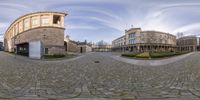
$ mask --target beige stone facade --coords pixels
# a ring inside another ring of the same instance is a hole
[[[4,39],[5,51],[12,52],[13,52],[19,47],[16,47],[24,44],[33,41],[41,41],[43,49],[48,51],[43,51],[47,54],[62,53],[64,52],[64,29],[65,31],[64,24],[64,18],[67,14],[59,12],[38,12],[34,13],[31,13],[23,16],[15,20],[9,27],[6,32],[4,36]]]
[[[136,52],[155,51],[173,51],[175,50],[176,42],[176,36],[175,36],[171,34],[162,32],[154,31],[143,31],[139,28],[132,28],[130,29],[125,31],[125,35],[117,39],[116,39],[112,42],[113,48],[113,50],[127,51]]]
[[[77,42],[75,41],[70,40],[69,36],[66,36],[64,40],[65,44],[64,43],[65,47],[65,51],[67,52],[71,52],[78,53],[80,49]]]
[[[76,52],[74,53],[79,52],[79,49],[81,48],[79,48],[77,43],[73,41],[70,40],[67,44],[67,49],[66,47],[67,50],[65,51],[70,52]]]
[[[126,40],[126,35],[124,35],[112,41],[112,46],[115,48],[125,46],[127,41]]]
[[[80,51],[80,53],[84,53],[91,52],[92,51],[92,47],[90,45],[86,44],[80,44],[78,45],[80,49],[79,53]]]
[[[195,36],[186,36],[182,37],[178,39],[177,40],[177,50],[180,51],[197,51],[199,44],[199,38]]]
[[[80,53],[84,53],[91,52],[92,51],[92,47],[91,44],[87,43],[86,39],[84,42],[74,41],[70,40],[69,36],[66,36],[64,40],[65,42],[65,51],[70,52]]]
[[[92,51],[97,52],[111,52],[112,48],[112,45],[96,45],[92,47]]]

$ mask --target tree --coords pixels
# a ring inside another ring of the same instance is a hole
[[[95,44],[99,47],[106,47],[107,44],[108,46],[108,43],[102,40],[98,42]]]

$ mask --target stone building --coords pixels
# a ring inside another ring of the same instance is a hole
[[[64,40],[65,44],[65,51],[67,52],[71,52],[78,53],[80,49],[78,45],[78,42],[71,40],[70,40],[69,36],[66,36]]]
[[[112,50],[112,45],[95,45],[93,46],[92,47],[92,51],[97,52],[111,52]]]
[[[87,43],[87,41],[83,41],[85,42],[78,42],[79,52],[81,53],[85,53],[93,51],[92,50],[92,44]]]
[[[92,51],[95,52],[111,52],[112,48],[112,45],[111,45],[106,42],[102,40],[96,43],[93,43],[92,46]]]
[[[122,51],[137,52],[154,51],[174,51],[176,48],[176,36],[175,36],[171,34],[162,32],[154,31],[142,31],[141,28],[132,28],[130,29],[125,31],[125,35],[112,41],[113,49],[115,51]]]
[[[64,18],[67,14],[66,13],[58,12],[36,12],[34,13],[27,14],[25,15],[20,17],[13,22],[8,28],[4,35],[4,39],[5,51],[12,52],[18,51],[17,52],[17,53],[21,53],[25,55],[29,55],[29,49],[33,49],[34,48],[29,48],[29,43],[33,41],[40,41],[41,45],[42,45],[41,49],[41,53],[44,54],[51,54],[62,53],[65,51],[64,44],[64,29],[65,31],[64,24]]]
[[[126,47],[126,36],[124,35],[112,41],[112,51],[123,51]]]
[[[185,37],[178,38],[177,41],[177,50],[180,51],[197,51],[199,48],[200,42],[199,41],[199,37],[195,36],[183,36]]]
[[[197,49],[199,52],[200,50],[200,36],[197,36],[197,46],[198,44]]]
[[[66,36],[64,40],[65,42],[65,51],[68,52],[80,53],[84,53],[91,52],[92,51],[92,47],[91,44],[87,43],[86,39],[84,42],[74,41],[69,38],[69,36]]]

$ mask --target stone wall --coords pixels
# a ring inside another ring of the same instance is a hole
[[[166,44],[175,46],[176,44],[176,37],[168,33],[159,32],[155,31],[144,31],[136,35],[137,36],[136,39],[136,43],[150,43],[157,44],[155,43],[160,44]]]
[[[43,48],[48,48],[49,52],[49,54],[56,53],[64,53],[64,30],[63,28],[47,27],[39,27],[41,28],[37,28],[29,30],[17,35],[15,40],[15,44],[28,43],[31,41],[37,41],[35,40],[39,41],[38,40],[42,42]],[[14,41],[14,38],[13,39]]]
[[[79,52],[79,48],[80,49],[77,44],[70,41],[68,42],[67,43],[67,52]]]
[[[91,47],[87,45],[79,45],[80,50],[79,51],[80,53],[85,53],[90,52],[92,51],[92,47]],[[82,48],[82,52],[81,52],[81,48]]]
[[[49,51],[48,54],[64,54],[65,53],[64,48],[65,50],[64,46],[49,46],[51,47],[47,47]]]
[[[194,45],[197,46],[198,45],[197,41],[197,37],[195,36],[187,36],[177,39],[177,45],[180,46]]]

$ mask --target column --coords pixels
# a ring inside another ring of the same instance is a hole
[[[53,26],[53,14],[48,15],[50,16],[50,26]]]
[[[29,17],[29,25],[30,25],[29,29],[33,28],[32,27],[32,19],[33,18]]]
[[[61,27],[64,27],[64,16],[61,16]]]
[[[39,26],[42,26],[41,15],[39,15]]]

